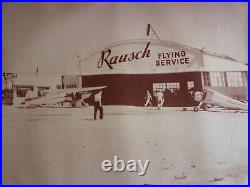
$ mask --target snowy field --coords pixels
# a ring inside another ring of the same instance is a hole
[[[155,109],[145,109],[141,107],[109,106],[104,106],[104,120],[93,121],[93,107],[83,108],[47,108],[21,109],[10,106],[3,106],[2,122],[3,136],[3,183],[16,184],[30,183],[57,184],[102,183],[121,184],[125,183],[134,184],[222,184],[248,183],[248,113],[216,112],[185,112],[180,108],[164,108],[159,111]],[[113,160],[115,155],[124,161],[131,160],[151,160],[147,172],[143,177],[134,172],[104,172],[101,168],[101,162],[106,159]]]

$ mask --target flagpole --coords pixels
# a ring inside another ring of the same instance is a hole
[[[151,25],[152,24],[148,24],[147,26],[146,35],[149,36],[151,28],[154,34],[157,38],[159,40],[160,40],[158,36],[155,31]]]

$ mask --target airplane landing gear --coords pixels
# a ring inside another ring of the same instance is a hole
[[[205,103],[201,103],[196,107],[194,107],[194,111],[197,112],[201,109],[204,111],[207,111],[207,104]]]
[[[72,102],[71,105],[72,107],[76,107],[76,103],[74,102]]]
[[[203,111],[207,111],[207,106],[208,105],[204,104],[200,107]]]

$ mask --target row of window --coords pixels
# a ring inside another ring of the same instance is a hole
[[[203,75],[204,81],[204,85],[206,86],[223,87],[245,87],[247,83],[246,84],[245,76],[244,72],[204,72]]]
[[[65,88],[77,88],[77,85],[75,84],[69,84],[65,85]]]
[[[204,80],[204,84],[205,86],[222,87],[246,87],[247,83],[245,72],[204,72],[203,75]],[[175,91],[180,89],[180,83],[178,82],[173,82],[171,83],[153,83],[153,90],[154,92],[159,91],[163,91],[163,92],[167,89],[174,93]],[[188,89],[194,88],[194,81],[188,81],[187,83]]]
[[[71,75],[66,75],[68,76],[63,76],[63,83],[65,88],[77,88],[77,84],[78,86],[80,82],[79,82],[81,78],[79,80],[79,76]]]
[[[175,92],[174,91],[179,89],[180,88],[180,84],[176,82],[174,83],[153,83],[153,92],[161,91],[163,92],[167,89],[171,91],[171,92]]]
[[[153,92],[160,91],[164,92],[167,89],[171,91],[173,93],[178,90],[180,89],[180,83],[178,82],[174,82],[170,83],[153,83]],[[190,89],[194,87],[194,81],[188,81],[187,83],[188,89]]]

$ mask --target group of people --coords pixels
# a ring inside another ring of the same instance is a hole
[[[155,96],[157,100],[157,105],[159,111],[162,107],[164,102],[164,95],[162,91],[156,91],[156,92]],[[147,105],[152,106],[152,97],[149,91],[147,91],[146,95],[145,99],[146,97],[146,102],[144,106],[145,107],[149,106]]]
[[[95,93],[94,100],[94,120],[98,119],[97,118],[97,113],[99,110],[99,118],[102,119],[103,119],[103,115],[102,98],[102,91],[99,91],[96,95]],[[157,105],[159,111],[162,107],[164,103],[164,95],[162,91],[156,91],[156,92],[155,96],[157,100]],[[147,91],[145,99],[146,99],[146,103],[145,103],[144,107],[151,106],[152,106],[152,99],[153,99],[149,91]]]

